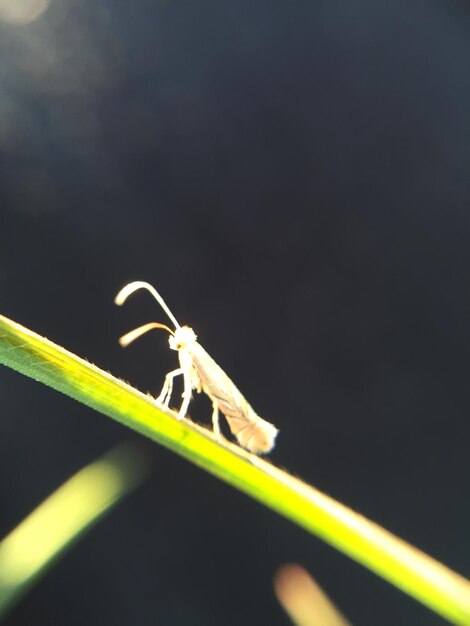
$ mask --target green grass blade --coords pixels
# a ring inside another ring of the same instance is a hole
[[[230,444],[220,445],[209,431],[196,426],[187,420],[177,421],[171,411],[163,411],[147,396],[58,346],[0,315],[0,362],[56,389],[105,414],[158,442],[254,498],[327,542],[456,624],[470,625],[470,582],[408,544],[324,494],[266,462]]]
[[[138,486],[146,475],[147,463],[141,453],[134,447],[127,445],[118,448],[82,469],[73,476],[43,502],[4,539],[0,543],[0,620],[49,568],[82,534],[131,490]]]

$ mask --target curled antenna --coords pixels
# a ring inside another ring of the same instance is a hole
[[[176,329],[180,328],[180,326],[163,299],[153,286],[146,282],[140,281],[135,281],[126,285],[120,290],[115,299],[115,304],[121,306],[131,294],[140,289],[145,289],[149,291],[161,306],[173,323]],[[141,335],[138,334],[134,339]],[[133,340],[132,338],[128,343]]]

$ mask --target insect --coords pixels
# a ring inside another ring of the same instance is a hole
[[[241,446],[256,454],[268,453],[273,447],[278,431],[275,426],[259,417],[228,376],[198,342],[195,332],[189,326],[180,326],[161,296],[148,282],[136,281],[125,285],[116,296],[115,301],[116,305],[122,305],[132,293],[140,289],[146,289],[151,293],[166,313],[174,326],[174,330],[163,324],[156,322],[147,323],[123,335],[119,341],[124,348],[151,329],[163,329],[168,331],[170,348],[178,352],[180,367],[170,372],[166,375],[162,391],[156,400],[158,404],[168,408],[173,388],[173,378],[182,374],[184,382],[183,401],[178,414],[178,420],[186,416],[193,389],[205,392],[212,402],[213,409],[212,420],[214,432],[220,441],[219,410],[226,417],[230,430]]]

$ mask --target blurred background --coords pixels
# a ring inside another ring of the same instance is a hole
[[[272,460],[466,575],[470,575],[468,474],[470,323],[470,124],[470,13],[467,3],[448,1],[267,2],[138,0],[0,0],[0,312],[157,396],[165,373],[176,366],[176,354],[168,350],[166,333],[152,333],[123,351],[116,338],[142,322],[168,320],[148,293],[137,294],[120,310],[112,304],[116,292],[129,280],[147,280],[159,289],[180,322],[194,327],[204,348],[224,367],[260,415],[281,428]],[[6,622],[12,626],[58,624],[288,625],[288,620],[272,594],[273,571],[286,560],[303,563],[353,623],[369,626],[442,625],[445,621],[323,543],[164,449],[150,447],[155,468],[150,480],[90,532],[21,603]],[[3,367],[0,382],[3,411],[0,424],[0,535],[4,535],[68,476],[119,442],[139,438],[111,420]],[[199,423],[210,423],[210,403],[202,396],[190,408]]]

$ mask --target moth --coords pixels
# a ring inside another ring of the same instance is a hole
[[[264,454],[270,452],[274,445],[278,430],[274,425],[259,417],[229,377],[198,342],[197,337],[192,328],[180,325],[158,292],[148,282],[134,281],[123,287],[116,296],[115,303],[120,306],[137,290],[144,289],[150,292],[158,302],[174,325],[174,330],[162,323],[150,322],[127,333],[118,340],[124,348],[151,329],[163,329],[168,331],[170,349],[178,351],[179,367],[166,375],[162,390],[156,401],[160,406],[168,407],[172,394],[174,377],[181,375],[184,381],[183,401],[177,419],[185,418],[193,391],[204,392],[211,400],[213,409],[212,418],[213,430],[220,441],[221,437],[219,421],[219,410],[225,417],[231,431],[241,446],[256,454]]]

